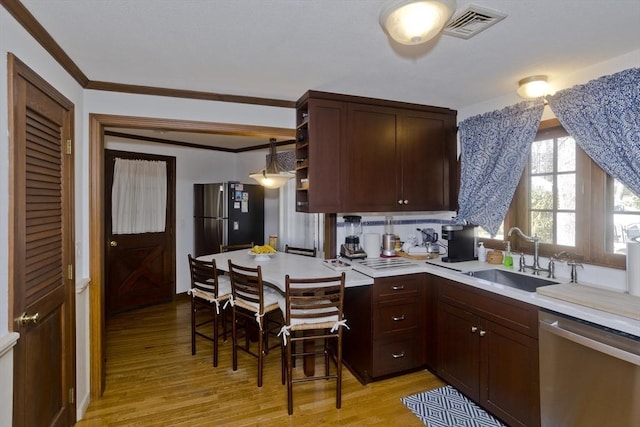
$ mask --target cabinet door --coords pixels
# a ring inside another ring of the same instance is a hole
[[[398,190],[404,210],[412,211],[427,210],[445,210],[450,208],[450,172],[454,172],[452,162],[451,150],[455,150],[455,138],[451,138],[451,115],[413,111],[408,110],[399,117],[398,138],[398,147],[400,156],[401,172],[400,186]]]
[[[342,172],[342,165],[344,160],[343,143],[346,130],[346,103],[337,101],[318,99],[311,99],[309,103],[309,144],[308,148],[309,154],[309,166],[308,177],[309,181],[308,196],[308,212],[338,212],[342,211],[343,192],[345,188]]]
[[[348,136],[346,173],[348,177],[345,184],[348,189],[348,196],[346,202],[347,212],[383,212],[397,210],[397,187],[396,124],[397,117],[394,109],[361,104],[350,103],[348,107]]]
[[[540,425],[540,416],[538,362],[538,341],[530,337],[495,323],[485,321],[483,328],[484,333],[480,340],[481,348],[481,379],[480,402],[483,406],[506,422],[510,425],[536,426]]]
[[[457,307],[441,302],[438,309],[438,374],[446,381],[455,387],[461,392],[475,401],[479,400],[479,374],[480,370],[479,351],[479,338],[480,322],[478,317]]]

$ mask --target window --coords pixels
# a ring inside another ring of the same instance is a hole
[[[510,239],[514,250],[533,254],[532,244],[516,237],[507,237],[505,231],[516,225],[527,234],[540,236],[540,255],[550,256],[561,251],[569,252],[574,258],[588,263],[620,268],[625,268],[626,241],[640,237],[640,198],[632,193],[618,181],[609,176],[587,156],[555,119],[542,122],[535,140],[532,144],[529,160],[504,222],[497,236],[493,240],[482,229],[479,235],[488,247],[504,249],[503,240]]]

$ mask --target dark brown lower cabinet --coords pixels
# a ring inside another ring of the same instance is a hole
[[[375,279],[374,285],[349,288],[345,289],[345,298],[344,309],[349,329],[344,331],[343,340],[343,359],[345,364],[363,384],[399,373],[420,368],[425,365],[424,327],[425,319],[425,306],[423,299],[426,274],[412,274]]]
[[[440,279],[440,297],[438,307],[438,375],[467,396],[511,426],[540,426],[537,323],[537,307],[444,279]]]

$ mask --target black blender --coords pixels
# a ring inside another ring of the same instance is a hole
[[[341,247],[341,256],[352,260],[355,259],[363,259],[367,257],[366,253],[362,248],[360,244],[360,237],[362,233],[361,216],[351,215],[344,215],[345,227],[345,242]]]

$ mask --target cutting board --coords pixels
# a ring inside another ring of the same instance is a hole
[[[640,320],[640,297],[627,294],[589,286],[569,283],[570,284],[563,284],[540,287],[537,289],[537,293],[550,297],[593,308],[633,319]]]
[[[438,258],[438,254],[409,254],[403,251],[399,251],[396,255],[403,257],[416,260],[422,260]]]

